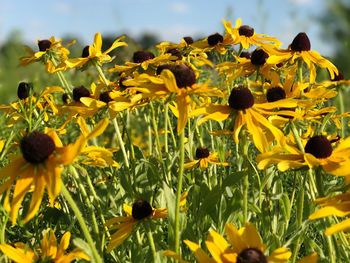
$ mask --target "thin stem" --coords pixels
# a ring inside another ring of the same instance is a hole
[[[301,139],[298,131],[294,123],[294,122],[291,121],[290,124],[290,126],[292,130],[293,135],[295,139],[299,149],[303,154],[304,152],[304,147],[301,141]]]
[[[248,219],[248,199],[249,181],[248,174],[247,172],[244,176],[243,181],[243,222],[246,223]]]
[[[147,232],[147,236],[149,241],[150,246],[153,258],[153,262],[156,262],[156,259],[157,255],[154,241],[151,229],[151,228],[147,223],[149,222],[147,222],[144,224]]]
[[[184,166],[184,149],[185,133],[183,130],[180,135],[180,141],[179,150],[180,154],[179,159],[179,163],[180,167],[179,168],[179,172],[177,180],[177,191],[176,195],[175,214],[175,250],[177,254],[180,254],[180,201],[182,189],[183,180]]]
[[[117,123],[117,118],[116,116],[113,120],[113,123],[115,130],[117,136],[118,142],[122,151],[122,152],[124,159],[126,167],[129,168],[130,165],[129,164],[128,157],[126,151],[121,134],[119,128],[118,121]]]
[[[100,65],[95,61],[94,60],[94,65],[97,70],[100,77],[105,85],[105,86],[109,86],[109,82],[104,73]]]
[[[338,96],[339,110],[341,115],[343,115],[345,112],[344,100],[342,88],[341,86],[338,90]],[[345,136],[345,123],[344,118],[345,117],[341,116],[341,137],[344,138]]]
[[[97,251],[96,247],[90,234],[89,230],[81,213],[79,209],[74,200],[67,189],[66,188],[64,184],[62,182],[61,186],[61,190],[62,194],[70,206],[74,213],[80,225],[82,231],[88,243],[92,253],[93,258],[93,262],[102,263],[102,261]]]

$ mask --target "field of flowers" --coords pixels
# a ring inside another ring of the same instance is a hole
[[[42,82],[22,81],[18,83],[18,99],[7,105],[1,105],[0,158],[0,192],[1,196],[0,239],[1,262],[119,262],[196,262],[279,263],[350,262],[350,239],[346,231],[350,226],[350,196],[348,184],[350,176],[350,143],[348,119],[344,100],[350,81],[345,80],[334,64],[312,49],[311,42],[306,33],[298,33],[285,50],[277,38],[258,33],[239,19],[234,23],[223,20],[224,31],[199,40],[186,36],[178,43],[163,42],[148,50],[138,50],[125,64],[116,64],[111,53],[127,45],[123,36],[116,39],[108,49],[102,50],[102,37],[99,32],[81,52],[81,57],[71,57],[69,49],[75,42],[65,43],[54,37],[38,41],[36,50],[27,47],[27,55],[19,60],[22,66],[41,62],[52,85]]]

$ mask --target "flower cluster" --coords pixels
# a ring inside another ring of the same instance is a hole
[[[343,94],[350,83],[331,61],[312,49],[310,40],[305,32],[298,33],[285,49],[277,38],[255,32],[254,28],[237,19],[234,27],[230,21],[223,21],[223,34],[215,33],[197,41],[186,35],[179,43],[161,42],[150,50],[135,50],[128,62],[114,63],[114,55],[128,46],[124,36],[115,39],[107,49],[103,51],[101,34],[96,32],[93,43],[82,48],[80,57],[71,57],[69,48],[74,42],[66,44],[55,37],[38,41],[37,51],[28,48],[28,54],[21,59],[21,66],[41,62],[57,84],[51,87],[41,82],[42,90],[28,81],[19,81],[16,101],[0,106],[4,128],[1,132],[0,179],[3,213],[1,242],[22,241],[13,245],[0,243],[0,250],[15,262],[70,262],[78,258],[95,262],[142,262],[146,258],[156,262],[170,258],[183,262],[195,259],[199,262],[295,262],[306,263],[326,259],[332,261],[350,258],[347,236],[342,232],[350,228],[349,218],[340,222],[328,216],[344,217],[350,214],[348,184],[350,180],[350,140]],[[74,233],[79,249],[64,253],[68,247],[70,235],[67,230]],[[45,232],[40,248],[37,234],[48,226],[52,229]],[[55,234],[64,233],[58,248]],[[335,234],[334,240],[326,236]],[[224,231],[228,240],[221,236]],[[328,220],[315,220],[324,217]]]

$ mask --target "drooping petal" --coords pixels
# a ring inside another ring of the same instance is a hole
[[[194,254],[196,258],[199,263],[214,263],[215,261],[209,257],[199,245],[195,243],[188,240],[184,240],[184,242]]]

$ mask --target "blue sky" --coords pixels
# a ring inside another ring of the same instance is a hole
[[[226,17],[233,21],[240,16],[244,23],[254,27],[257,33],[265,33],[277,37],[283,42],[285,47],[290,43],[295,35],[300,32],[306,32],[310,37],[313,49],[320,51],[323,55],[332,55],[332,48],[321,41],[319,24],[315,22],[315,17],[324,12],[326,0],[205,0],[70,0],[1,0],[0,11],[0,42],[1,44],[12,30],[17,29],[21,31],[25,41],[34,43],[38,39],[48,38],[53,35],[59,37],[69,34],[76,35],[88,44],[92,41],[94,34],[98,32],[118,35],[122,33],[128,33],[136,38],[143,32],[153,32],[158,34],[161,40],[179,41],[185,35],[197,36],[202,35],[208,35],[222,30],[221,20]]]

